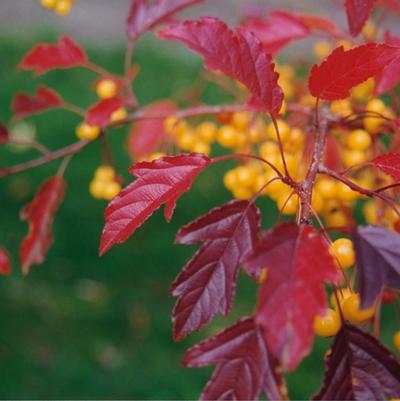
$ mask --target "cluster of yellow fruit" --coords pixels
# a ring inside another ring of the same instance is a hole
[[[98,97],[102,100],[109,99],[115,97],[118,93],[118,87],[114,79],[108,78],[103,78],[97,82],[95,87],[95,91]],[[100,126],[93,126],[83,122],[77,127],[76,132],[76,136],[80,139],[85,140],[92,141],[98,138],[101,132]],[[125,108],[121,107],[113,112],[109,120],[114,123],[122,120],[127,117],[127,113]]]
[[[110,200],[114,198],[121,190],[121,184],[116,178],[115,170],[111,166],[103,165],[96,169],[93,179],[90,184],[89,191],[92,196],[97,199],[101,199]]]
[[[63,16],[67,15],[71,12],[73,3],[76,1],[74,0],[40,0],[42,7],[53,10],[57,15]]]

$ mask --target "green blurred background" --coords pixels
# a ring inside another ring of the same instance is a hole
[[[66,173],[68,185],[65,199],[55,219],[54,228],[55,241],[43,265],[33,267],[29,276],[22,277],[17,259],[19,243],[27,231],[27,225],[19,220],[19,209],[31,200],[39,184],[57,171],[60,161],[0,181],[0,243],[10,251],[13,264],[12,277],[0,277],[0,398],[88,399],[197,399],[213,368],[187,369],[182,367],[180,361],[185,349],[253,310],[256,298],[256,286],[243,273],[240,277],[238,291],[231,316],[227,319],[218,318],[198,334],[193,335],[177,344],[172,341],[170,316],[174,301],[168,294],[169,285],[196,248],[192,246],[172,245],[179,226],[231,198],[221,184],[223,173],[230,164],[211,168],[201,175],[190,192],[180,200],[172,223],[168,224],[163,220],[162,212],[158,212],[122,246],[117,246],[100,259],[97,253],[105,203],[91,198],[87,189],[95,169],[101,162],[101,148],[97,142],[73,158]],[[17,35],[3,35],[0,40],[1,120],[8,123],[10,119],[10,103],[15,91],[33,91],[39,82],[52,86],[68,101],[86,107],[96,100],[90,84],[96,77],[91,73],[80,69],[50,72],[39,79],[28,73],[17,72],[16,67],[23,54],[37,41],[55,41],[58,35],[39,31],[23,40]],[[134,87],[141,105],[170,96],[191,85],[201,69],[201,63],[198,58],[171,52],[163,43],[148,38],[136,49],[135,60],[142,69]],[[29,119],[29,126],[17,125],[17,130],[36,130],[36,138],[53,150],[75,140],[74,131],[79,119],[74,115],[59,110]],[[304,360],[297,372],[288,376],[290,396],[294,399],[305,399],[318,389],[322,377],[323,356],[331,341],[318,339],[311,355]],[[93,46],[87,50],[92,61],[100,64],[114,73],[121,73],[125,49],[121,46],[105,48]],[[126,129],[115,129],[110,136],[115,159],[120,171],[129,180],[125,172],[131,161],[125,149]],[[10,165],[38,156],[32,151],[22,153],[3,145],[0,149],[0,166]],[[264,199],[260,202],[265,227],[275,220],[276,208]],[[389,309],[383,336],[388,345],[396,323],[389,317],[393,310]],[[217,88],[209,87],[204,100],[214,104],[224,98]]]

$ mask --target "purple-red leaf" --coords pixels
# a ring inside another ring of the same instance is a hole
[[[1,247],[0,248],[0,274],[3,275],[10,275],[11,271],[11,266],[8,255],[7,254],[5,250]]]
[[[225,330],[214,336],[199,343],[187,351],[183,360],[184,365],[188,367],[202,367],[212,365],[218,365],[213,375],[200,396],[201,400],[257,400],[263,390],[269,400],[280,400],[285,398],[280,391],[285,388],[284,380],[278,372],[278,367],[276,361],[268,352],[261,329],[255,325],[253,317],[248,317],[240,320]]]
[[[13,99],[12,110],[15,118],[20,119],[27,116],[43,112],[47,110],[59,107],[63,104],[63,100],[61,98],[58,93],[53,90],[42,85],[38,87],[34,96],[29,95],[24,93],[17,93]]]
[[[376,0],[346,0],[345,3],[346,14],[350,32],[353,36],[357,36],[361,31],[369,16],[375,4]]]
[[[156,150],[165,138],[168,138],[168,134],[165,132],[164,125],[164,119],[160,118],[151,118],[140,120],[133,125],[128,137],[128,151],[134,161],[148,156]],[[159,113],[169,113],[173,114],[176,108],[176,104],[170,100],[162,100],[145,107],[143,110],[147,112],[156,114]]]
[[[236,289],[239,266],[243,260],[253,249],[256,242],[260,224],[260,216],[258,208],[246,201],[232,201],[212,210],[180,230],[177,235],[177,243],[189,244],[201,242],[203,245],[190,261],[185,266],[172,285],[170,293],[178,298],[173,313],[174,337],[177,341],[194,331],[198,330],[220,313],[226,316],[230,311]]]
[[[89,125],[96,126],[105,127],[110,123],[111,117],[114,111],[118,110],[119,108],[123,107],[124,103],[122,99],[118,97],[113,97],[105,100],[101,100],[93,106],[87,111],[85,120]]]
[[[277,82],[279,76],[274,70],[274,65],[269,54],[264,50],[260,41],[250,31],[243,28],[232,30],[221,20],[206,17],[195,21],[187,21],[175,24],[158,32],[161,38],[180,41],[184,43],[193,50],[204,56],[205,60],[205,66],[210,69],[219,71],[238,80],[248,88],[252,96],[248,103],[255,110],[278,113],[282,105],[283,93]]]
[[[0,145],[8,142],[10,138],[10,136],[8,128],[1,122],[0,123]]]
[[[316,315],[324,313],[327,307],[326,296],[324,282],[334,283],[339,279],[337,267],[324,238],[316,229],[303,225],[299,227],[294,223],[284,223],[266,232],[253,253],[245,263],[249,271],[266,267],[268,271],[268,278],[261,288],[256,315],[256,322],[263,326],[268,346],[271,352],[276,355],[285,369],[292,371],[306,354],[310,351],[314,337],[313,328],[313,322]]]
[[[39,75],[45,73],[50,70],[61,68],[70,68],[86,64],[88,60],[84,51],[70,38],[66,36],[62,36],[59,40],[57,44],[47,44],[41,43],[32,48],[25,56],[21,62],[20,68],[27,70],[33,70],[35,74]]]
[[[387,153],[379,156],[374,159],[370,162],[385,173],[393,177],[396,181],[400,181],[400,153]]]
[[[358,276],[361,301],[361,307],[366,308],[371,307],[377,297],[385,287],[400,289],[400,235],[394,232],[390,232],[383,227],[367,226],[358,226],[353,233],[353,240],[356,252],[356,260],[359,273]]]
[[[383,69],[400,55],[400,48],[383,44],[378,44],[370,43],[345,51],[343,46],[337,48],[319,65],[313,65],[308,82],[310,93],[315,97],[326,100],[332,100],[343,99],[350,96],[350,89],[366,80],[379,74]]]
[[[400,364],[396,357],[388,350],[373,336],[353,326],[345,325],[338,334],[326,359],[326,368],[324,382],[319,393],[311,399],[316,400],[382,400],[400,398]]]
[[[23,271],[26,275],[33,264],[38,264],[42,263],[47,252],[53,240],[52,231],[52,224],[54,216],[59,207],[64,195],[65,189],[65,182],[63,178],[58,176],[53,176],[42,184],[31,203],[30,203],[21,210],[21,219],[29,222],[29,230],[27,235],[22,241],[20,249],[20,260]]]
[[[375,93],[378,97],[382,95],[391,89],[393,89],[400,81],[400,56],[394,60],[379,74],[375,78]],[[385,43],[389,45],[396,46],[400,47],[400,37],[394,36],[387,32],[385,35]]]
[[[105,213],[106,222],[102,234],[100,248],[100,256],[117,243],[123,243],[133,234],[136,229],[144,223],[161,205],[165,204],[165,218],[170,221],[176,202],[183,193],[189,190],[195,178],[211,162],[207,156],[198,154],[183,154],[175,156],[164,157],[151,162],[140,162],[130,168],[130,172],[138,178],[129,185],[109,203]]]
[[[131,7],[128,16],[126,26],[127,35],[130,40],[135,40],[143,33],[153,29],[160,24],[168,21],[173,15],[186,8],[198,3],[204,2],[204,0],[157,0],[151,5],[149,0],[132,0]]]

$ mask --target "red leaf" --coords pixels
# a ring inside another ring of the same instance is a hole
[[[321,99],[330,100],[344,99],[350,95],[349,89],[378,74],[390,63],[400,55],[400,48],[381,44],[370,43],[362,45],[347,51],[344,50],[343,46],[337,48],[319,65],[313,65],[308,82],[310,91],[313,96]]]
[[[5,250],[1,247],[0,248],[0,274],[5,275],[10,275],[11,273],[11,267],[10,263],[9,258]]]
[[[316,400],[381,400],[392,399],[400,397],[400,365],[396,357],[375,338],[369,334],[355,327],[344,325],[336,337],[326,360],[326,368],[323,386],[317,395],[311,399]]]
[[[262,43],[264,49],[267,53],[274,54],[281,50],[293,41],[306,37],[312,32],[301,20],[291,13],[283,11],[275,11],[268,15],[267,19],[255,18],[250,19],[245,22],[244,27],[255,34]]]
[[[376,0],[345,0],[345,6],[349,28],[352,35],[356,36],[360,33],[370,14],[375,4]]]
[[[17,93],[13,99],[12,110],[14,114],[15,118],[20,119],[27,116],[43,112],[50,109],[60,107],[63,103],[63,101],[59,95],[53,90],[44,86],[39,86],[36,91],[36,94],[33,96],[23,93]]]
[[[192,332],[198,330],[214,318],[217,313],[227,315],[231,308],[236,288],[239,265],[252,250],[257,239],[260,223],[260,216],[258,208],[246,201],[232,201],[212,210],[180,230],[177,235],[177,243],[188,244],[202,242],[203,246],[186,265],[171,286],[171,295],[178,297],[173,313],[174,333],[175,340],[180,340]]]
[[[274,72],[274,66],[269,55],[263,49],[259,40],[249,31],[242,28],[232,30],[223,22],[215,18],[204,17],[196,21],[187,21],[173,25],[159,32],[161,38],[180,41],[184,43],[193,50],[204,56],[205,60],[205,66],[210,69],[220,71],[242,82],[250,91],[252,96],[248,103],[255,110],[279,113],[283,98],[283,93],[277,82],[278,74]]]
[[[148,156],[158,148],[164,138],[168,135],[164,129],[164,119],[160,118],[155,118],[151,119],[146,119],[140,120],[134,124],[132,129],[129,134],[128,139],[128,149],[131,156],[134,160],[137,160]],[[148,112],[157,114],[158,113],[173,113],[176,109],[176,104],[170,100],[163,100],[154,103],[144,108]]]
[[[85,121],[90,125],[103,127],[107,126],[110,122],[111,116],[113,112],[122,107],[123,107],[124,103],[122,99],[118,97],[110,98],[109,99],[101,100],[93,106],[87,111]]]
[[[375,77],[375,92],[376,96],[380,96],[392,89],[400,82],[400,57],[398,57],[390,63],[382,72]],[[389,45],[396,46],[400,47],[400,37],[391,35],[388,31],[385,34],[385,43]]]
[[[357,266],[359,272],[358,277],[362,308],[367,308],[372,306],[377,297],[385,287],[400,289],[400,234],[387,231],[384,227],[364,226],[358,226],[353,233],[353,241],[355,246]]]
[[[285,387],[284,380],[278,372],[278,367],[274,358],[269,354],[260,328],[256,326],[252,317],[248,317],[240,320],[225,330],[214,336],[201,342],[188,350],[183,360],[184,365],[188,367],[202,367],[212,365],[218,365],[200,397],[203,400],[254,400],[258,399],[263,389],[269,400],[280,400],[285,399],[280,390]]]
[[[171,218],[177,201],[182,194],[190,189],[192,183],[199,173],[210,163],[210,159],[204,155],[196,154],[184,154],[175,156],[161,158],[151,162],[140,162],[131,167],[130,172],[138,178],[128,186],[108,204],[105,215],[106,222],[102,234],[100,248],[100,256],[108,250],[115,244],[125,242],[134,232],[140,226],[163,204],[165,204],[165,216],[168,222]]]
[[[267,232],[258,245],[246,263],[248,269],[268,267],[268,278],[261,290],[256,315],[256,322],[263,326],[269,349],[278,357],[284,367],[289,370],[293,370],[305,355],[310,351],[314,337],[313,328],[313,321],[316,315],[323,313],[327,307],[324,281],[331,282],[336,282],[339,277],[335,262],[329,251],[326,241],[317,230],[309,226],[298,226],[294,223],[284,223]]]
[[[53,240],[52,231],[52,222],[55,214],[59,207],[64,195],[65,189],[65,180],[61,177],[56,176],[45,181],[36,194],[31,203],[24,207],[21,211],[21,219],[29,222],[29,231],[27,235],[22,241],[20,249],[20,261],[22,265],[22,269],[25,274],[29,272],[30,267],[34,264],[38,264],[42,263],[47,252]]]
[[[400,4],[399,0],[378,0],[378,3],[398,13],[400,13]]]
[[[400,181],[400,153],[387,153],[379,156],[372,160],[370,163],[392,177],[397,181]]]
[[[0,145],[8,142],[10,137],[9,132],[7,127],[0,122]]]
[[[20,68],[27,70],[33,70],[35,74],[39,75],[45,73],[50,70],[61,68],[71,68],[77,66],[86,64],[88,60],[84,51],[70,38],[66,36],[62,36],[59,40],[57,44],[47,44],[41,43],[32,48],[25,56],[20,64]]]
[[[147,0],[132,0],[131,6],[128,17],[126,26],[127,34],[130,40],[136,40],[138,36],[139,36],[145,32],[153,29],[160,24],[168,21],[173,15],[186,8],[198,3],[204,2],[204,0],[157,0],[152,4]]]
[[[334,23],[324,18],[307,14],[303,14],[280,10],[272,11],[265,19],[256,15],[247,19],[243,26],[253,32],[262,43],[265,51],[271,54],[275,54],[292,42],[307,37],[316,30],[320,30],[329,34],[335,37],[340,35],[340,30]]]

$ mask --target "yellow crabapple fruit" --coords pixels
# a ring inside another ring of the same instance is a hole
[[[101,130],[99,126],[93,126],[86,123],[81,123],[76,129],[76,135],[79,139],[92,141],[98,138],[100,134]]]
[[[360,297],[358,293],[354,293],[346,299],[344,300],[342,309],[344,318],[354,323],[361,323],[372,318],[375,312],[375,305],[369,308],[365,309],[360,309]]]
[[[341,321],[339,313],[333,309],[327,309],[326,314],[322,316],[318,315],[314,318],[313,329],[314,327],[314,333],[319,336],[324,337],[331,337],[337,334],[341,327]]]
[[[114,80],[112,79],[106,78],[102,78],[96,85],[95,89],[97,96],[101,99],[107,99],[112,98],[116,96],[118,92],[118,88]]]
[[[345,238],[340,238],[333,242],[330,249],[343,269],[347,269],[354,265],[355,261],[355,252],[353,246],[352,240]]]

